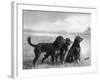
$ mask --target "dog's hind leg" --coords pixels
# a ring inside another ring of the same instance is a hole
[[[35,52],[35,59],[34,57],[33,62],[34,68],[36,63],[36,62],[40,56],[41,53],[36,49],[34,50]]]

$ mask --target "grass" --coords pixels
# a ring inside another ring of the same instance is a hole
[[[80,60],[80,62],[76,63],[75,62],[71,63],[64,63],[62,66],[59,61],[57,64],[58,65],[52,65],[50,59],[51,58],[47,59],[43,62],[45,63],[42,63],[40,59],[38,60],[35,67],[33,66],[32,59],[24,61],[23,64],[23,69],[34,69],[47,68],[56,68],[69,67],[79,67],[86,66],[90,66],[91,65],[90,61],[91,63],[90,59],[86,61],[83,59]]]

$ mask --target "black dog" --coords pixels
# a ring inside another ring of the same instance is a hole
[[[64,40],[61,47],[59,47],[60,49],[55,52],[55,58],[56,56],[55,60],[56,58],[56,63],[57,65],[57,60],[60,55],[60,62],[63,63],[64,61],[64,57],[67,51],[68,51],[68,46],[73,42],[68,38],[67,38],[65,39]],[[48,54],[43,55],[45,56],[42,60],[42,62],[45,62],[43,61],[51,55]],[[61,40],[56,40],[59,41]]]
[[[80,46],[80,42],[84,39],[79,36],[76,36],[74,42],[69,51],[66,58],[65,62],[71,62],[69,63],[76,61],[77,63],[79,59],[80,62],[80,51],[81,47]]]
[[[67,39],[66,37],[65,42],[62,46],[60,50],[60,60],[62,65],[64,63],[64,59],[66,52],[67,54],[68,48],[72,42],[68,37]]]
[[[37,61],[41,54],[41,53],[46,52],[46,54],[50,55],[51,57],[51,61],[53,65],[54,63],[55,55],[55,51],[59,50],[64,42],[64,38],[62,36],[58,36],[54,42],[52,43],[39,43],[35,45],[31,43],[31,39],[32,38],[28,37],[28,42],[33,48],[34,46],[35,58],[33,60],[34,67],[36,62]],[[42,59],[42,61],[43,61],[43,60]]]

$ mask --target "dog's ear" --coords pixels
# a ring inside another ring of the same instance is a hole
[[[64,38],[62,36],[58,36],[54,42],[53,44],[56,46],[59,46],[64,43]]]
[[[69,45],[73,43],[70,39],[71,38],[67,38],[65,39],[66,43],[65,44]]]

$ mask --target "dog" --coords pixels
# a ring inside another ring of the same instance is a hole
[[[65,39],[64,39],[63,43],[60,47],[60,49],[55,52],[55,58],[56,56],[55,60],[56,58],[56,65],[57,63],[59,55],[60,57],[60,62],[62,65],[64,61],[64,57],[66,53],[68,50],[69,45],[73,42],[68,38],[67,38]],[[44,56],[46,56],[42,59],[42,63],[43,63],[45,59],[49,57],[49,54],[45,54]],[[61,40],[56,40],[59,41]]]
[[[80,42],[84,39],[79,36],[76,36],[72,45],[68,52],[67,56],[65,60],[65,62],[67,62],[71,63],[75,61],[76,62],[78,62],[78,59],[80,62],[80,49],[81,51]]]
[[[64,42],[64,38],[62,36],[58,36],[54,42],[52,43],[41,43],[35,44],[31,43],[31,37],[27,37],[29,38],[27,40],[30,46],[34,47],[35,57],[33,60],[33,64],[35,68],[35,66],[36,62],[40,56],[41,54],[42,53],[44,52],[49,55],[44,57],[48,57],[50,55],[51,56],[51,60],[52,64],[54,64],[55,56],[55,52],[59,50]],[[44,58],[43,57],[43,59],[44,59]],[[43,61],[43,60],[42,59],[42,61]]]
[[[62,65],[64,62],[64,58],[68,50],[68,48],[72,42],[68,37],[67,39],[66,37],[65,42],[62,46],[60,50],[60,61]]]

